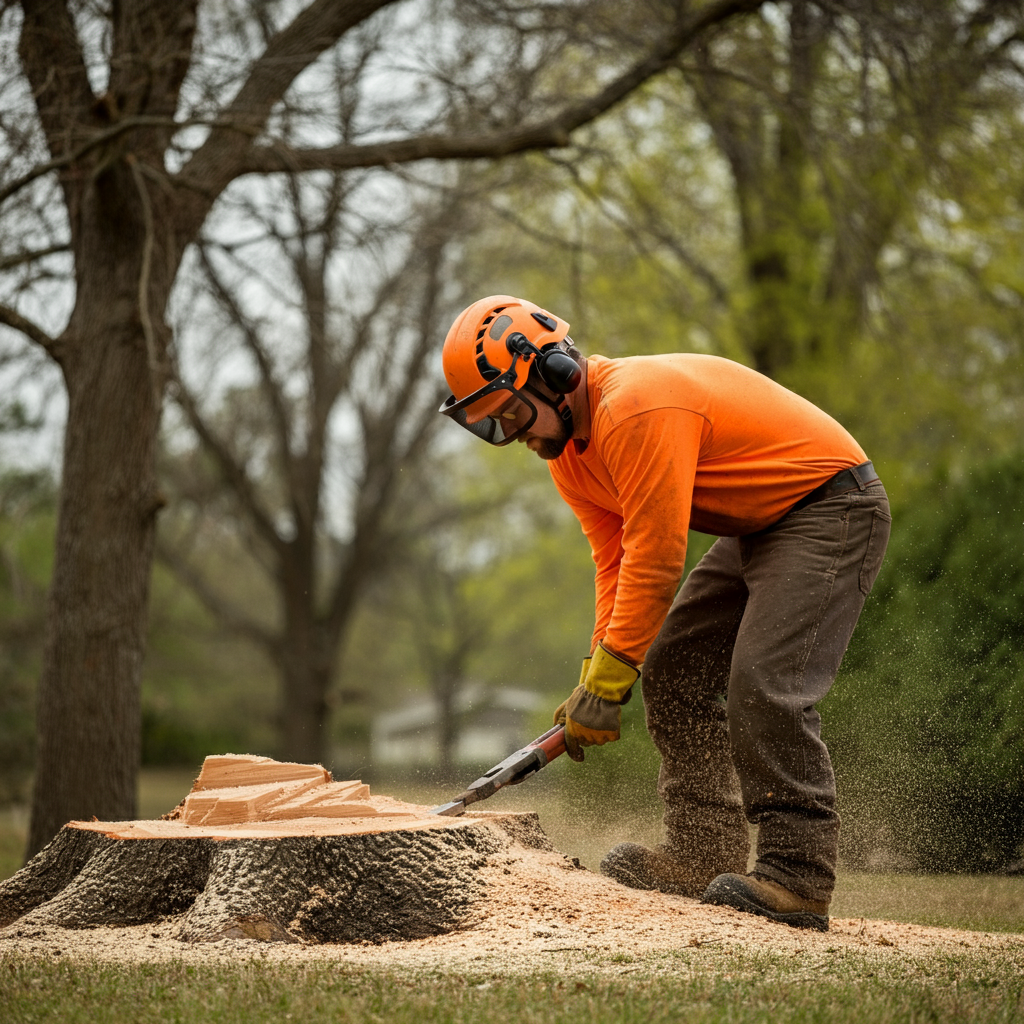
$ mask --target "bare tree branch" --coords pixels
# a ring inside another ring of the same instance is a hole
[[[224,443],[213,431],[200,412],[191,393],[175,370],[173,376],[176,386],[172,392],[174,399],[185,414],[189,424],[218,464],[226,482],[251,519],[258,532],[273,549],[280,553],[285,546],[270,517],[260,502],[247,473]]]
[[[0,259],[0,274],[15,268],[58,253],[68,252],[71,248],[67,242],[62,244],[55,244],[39,250],[31,250],[15,253]]]
[[[250,617],[232,602],[214,590],[203,573],[197,571],[179,551],[158,533],[155,550],[156,558],[188,587],[215,619],[226,629],[237,636],[250,640],[266,650],[271,656],[276,658],[278,651],[277,639],[274,634]]]
[[[4,324],[19,331],[46,350],[49,355],[59,362],[59,346],[56,340],[52,337],[38,325],[5,304],[0,304],[0,323]]]
[[[421,406],[418,420],[411,425],[410,440],[404,451],[399,448],[396,436],[404,414],[410,411],[413,392],[421,380],[421,369],[435,345],[436,327],[434,322],[447,237],[437,234],[437,224],[447,221],[450,210],[443,209],[436,220],[427,225],[423,234],[434,237],[423,253],[419,245],[411,245],[410,258],[425,264],[425,277],[419,311],[419,335],[416,346],[403,368],[401,385],[390,394],[387,406],[374,417],[365,407],[361,410],[366,458],[364,477],[359,490],[360,503],[355,516],[353,536],[347,548],[345,563],[337,575],[329,601],[326,619],[332,632],[339,633],[362,582],[365,569],[377,555],[384,525],[384,513],[389,508],[399,472],[428,443],[436,415],[436,403],[428,402]],[[373,476],[380,477],[370,487]]]
[[[292,428],[285,402],[283,388],[278,380],[271,360],[253,323],[245,314],[217,272],[210,260],[207,243],[202,242],[197,246],[202,265],[220,303],[241,331],[246,344],[255,358],[260,374],[261,386],[271,410],[282,471],[289,481],[294,484],[294,467],[292,455]]]
[[[649,256],[649,248],[644,237],[644,232],[671,252],[679,262],[704,283],[717,303],[725,306],[728,302],[728,291],[712,270],[695,256],[665,227],[658,212],[636,186],[635,182],[626,174],[632,200],[644,216],[644,225],[642,230],[635,225],[589,185],[571,162],[552,158],[553,162],[564,169],[572,178],[577,187],[608,219],[614,223],[642,256]]]
[[[530,150],[569,146],[572,132],[615,106],[646,81],[673,65],[680,52],[712,28],[736,16],[753,12],[762,6],[765,0],[719,0],[704,8],[693,20],[684,20],[652,54],[615,79],[595,95],[572,105],[557,115],[541,123],[473,135],[449,135],[427,134],[416,137],[366,145],[342,145],[320,148],[295,148],[277,143],[249,147],[237,160],[232,177],[248,174],[321,170],[342,170],[430,159],[467,159],[499,157]],[[186,178],[195,176],[191,166],[186,166],[180,174]]]
[[[106,144],[129,132],[142,128],[167,128],[176,132],[185,128],[211,124],[206,119],[177,121],[173,117],[139,115],[124,118],[108,128],[96,132],[77,147],[66,151],[59,156],[37,165],[0,189],[0,204],[37,179],[75,163],[93,150]]]
[[[216,129],[185,165],[179,177],[202,183],[216,182],[216,191],[240,173],[237,169],[254,140],[264,129],[271,112],[301,71],[308,66],[347,32],[395,0],[350,0],[346,4],[333,0],[315,0],[312,4],[299,13],[291,23],[277,33],[269,42],[234,99],[225,110],[222,120],[227,126]]]

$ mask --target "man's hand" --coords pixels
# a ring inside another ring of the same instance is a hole
[[[621,706],[631,698],[631,688],[639,676],[637,669],[613,655],[599,644],[592,657],[584,660],[579,684],[567,700],[559,706],[554,715],[554,723],[565,725],[566,750],[571,759],[578,762],[584,760],[583,747],[617,741],[620,735]]]
[[[563,724],[565,728],[566,751],[573,761],[584,761],[583,746],[599,745],[619,739],[621,712],[620,706],[604,700],[590,693],[585,686],[579,685],[555,713],[555,724]]]

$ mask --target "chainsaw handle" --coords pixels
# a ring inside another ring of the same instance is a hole
[[[564,726],[557,725],[531,743],[530,747],[538,747],[544,751],[548,764],[566,751],[565,733]]]

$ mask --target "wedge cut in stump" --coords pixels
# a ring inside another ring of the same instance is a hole
[[[0,927],[54,925],[72,928],[144,924],[176,917],[178,938],[190,942],[238,938],[293,942],[374,942],[423,938],[472,926],[474,905],[483,894],[482,867],[514,843],[551,849],[534,815],[486,813],[447,818],[429,814],[424,807],[374,795],[359,781],[334,782],[322,766],[285,763],[248,755],[208,756],[190,793],[175,810],[160,820],[122,822],[72,821],[18,873],[0,885]]]

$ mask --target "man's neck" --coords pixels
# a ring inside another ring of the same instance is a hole
[[[589,393],[587,385],[588,377],[588,364],[585,358],[581,364],[582,372],[582,378],[577,389],[566,396],[566,400],[572,412],[574,429],[573,434],[573,439],[589,439],[591,428]]]

